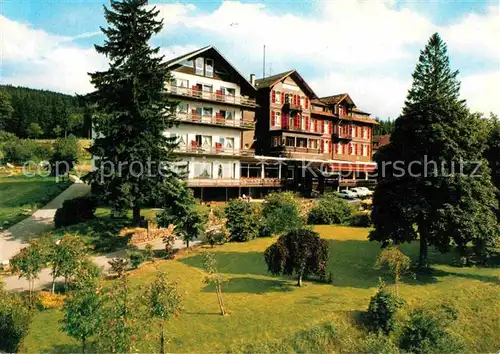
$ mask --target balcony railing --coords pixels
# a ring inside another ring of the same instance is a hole
[[[335,132],[337,133],[333,133],[333,136],[338,139],[343,140],[352,140],[353,136],[352,137],[352,133],[348,132]]]
[[[309,133],[320,134],[321,136],[322,132],[318,129],[317,131],[300,127],[286,125],[282,127],[272,127],[272,130],[278,130],[289,131],[298,132]]]
[[[171,94],[203,99],[224,103],[242,105],[252,107],[257,107],[256,100],[248,97],[242,96],[230,95],[224,94],[219,90],[215,92],[211,91],[205,91],[198,88],[194,88],[183,87],[172,85],[167,85],[167,88]]]
[[[302,111],[302,106],[298,104],[288,103],[290,102],[283,104],[283,110],[292,111]]]
[[[225,187],[278,187],[282,185],[282,180],[278,178],[242,178],[238,179],[230,178],[195,178],[191,179],[187,179],[187,183],[189,187],[205,187],[203,186],[212,187],[216,186]]]
[[[321,149],[317,148],[297,147],[285,146],[285,151],[288,152],[304,153],[313,154],[320,154],[320,150]]]
[[[207,124],[223,126],[234,127],[248,128],[253,129],[255,125],[255,122],[251,120],[237,119],[230,119],[222,117],[207,115],[203,115],[191,113],[187,113],[177,112],[176,116],[178,120],[187,122]]]
[[[200,146],[194,142],[192,142],[191,145],[181,146],[176,149],[176,152],[181,153],[202,154],[217,155],[240,156],[254,156],[256,152],[252,149],[239,149],[231,148],[216,146]]]

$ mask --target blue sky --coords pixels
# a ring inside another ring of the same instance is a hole
[[[165,56],[173,56],[209,44],[214,44],[241,71],[248,75],[253,72],[262,77],[262,45],[267,44],[267,75],[296,68],[320,96],[348,91],[357,105],[381,117],[398,116],[419,52],[433,32],[438,31],[448,44],[452,67],[460,70],[463,88],[462,93],[472,108],[483,112],[500,111],[499,102],[493,97],[499,94],[500,68],[499,45],[500,22],[499,1],[358,1],[354,0],[314,1],[287,1],[258,2],[186,1],[175,2],[150,1],[160,9],[165,22],[165,29],[152,43],[161,47]],[[93,53],[93,44],[102,42],[104,37],[99,33],[99,26],[105,26],[101,8],[107,1],[45,0],[5,0],[2,9],[2,83],[50,89],[71,93],[91,91],[86,72],[105,68],[106,60]]]

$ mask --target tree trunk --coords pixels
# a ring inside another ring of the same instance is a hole
[[[164,338],[164,325],[163,320],[161,325],[160,342],[160,354],[164,354],[165,353]]]
[[[82,354],[85,354],[86,338],[83,338],[82,341]]]
[[[133,209],[133,222],[136,226],[137,225],[140,223],[141,219],[141,208],[138,206],[134,206]]]
[[[428,263],[428,245],[426,236],[421,231],[420,236],[420,243],[419,264],[419,269],[424,269],[422,270],[428,269],[429,264]]]
[[[298,277],[297,286],[300,287],[302,286],[302,280],[303,274],[301,271],[298,275]]]
[[[217,297],[221,313],[222,317],[223,316],[225,315],[225,311],[222,297],[220,285],[216,285],[216,289]]]
[[[396,295],[398,298],[399,294],[399,274],[396,274],[395,277],[395,283]]]
[[[187,237],[186,242],[186,248],[189,248],[189,240]]]

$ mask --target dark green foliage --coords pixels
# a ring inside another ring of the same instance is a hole
[[[3,158],[6,162],[17,163],[21,164],[28,161],[32,161],[36,162],[44,160],[48,160],[53,156],[52,148],[50,143],[42,142],[29,139],[19,139],[17,138],[11,139],[10,138],[3,143],[0,143],[0,148],[3,152],[4,157]]]
[[[357,353],[364,354],[399,354],[400,352],[398,346],[387,336],[380,333],[370,333],[363,342],[360,347]]]
[[[303,221],[300,212],[300,200],[291,192],[275,192],[267,195],[262,210],[262,227],[265,232],[267,236],[283,234],[292,230],[301,228],[303,225]],[[261,234],[264,232],[258,232]]]
[[[96,169],[87,176],[95,191],[99,189],[102,199],[117,209],[133,208],[133,220],[137,225],[141,220],[141,208],[155,200],[162,194],[166,184],[166,189],[182,176],[173,165],[177,160],[173,152],[178,144],[177,139],[167,137],[163,134],[176,123],[175,116],[176,102],[170,100],[164,84],[172,80],[163,56],[159,55],[159,48],[150,48],[151,38],[163,28],[162,20],[158,18],[159,10],[147,7],[147,0],[133,0],[121,2],[112,0],[109,8],[104,6],[104,14],[108,27],[102,29],[106,39],[104,45],[95,45],[96,51],[109,59],[109,70],[89,74],[92,84],[96,87],[96,91],[89,95],[89,101],[96,108],[95,121],[95,130],[98,136],[89,150],[96,158]]]
[[[396,329],[397,323],[396,316],[399,305],[399,301],[385,286],[382,282],[377,292],[370,300],[367,316],[367,326],[374,332],[382,331],[383,333],[387,334]]]
[[[460,342],[449,334],[446,329],[450,322],[456,318],[455,312],[443,312],[438,310],[434,312],[418,308],[412,311],[408,322],[404,327],[400,339],[400,348],[408,352],[426,354],[450,354],[460,352],[462,348]]]
[[[324,240],[320,238],[318,233],[307,229],[300,229],[291,231],[284,235],[279,237],[278,241],[266,249],[264,254],[266,263],[270,272],[275,275],[283,274],[288,275],[296,274],[298,278],[297,286],[301,286],[303,277],[309,275],[324,275],[329,256],[329,250],[328,243]]]
[[[256,216],[252,207],[251,203],[240,199],[233,199],[228,202],[225,212],[227,223],[226,225],[230,233],[230,241],[239,242],[246,242],[253,239],[257,236],[259,228],[259,220]]]
[[[371,215],[366,213],[357,213],[353,215],[352,215],[349,221],[349,225],[351,226],[358,227],[370,227],[372,224]]]
[[[490,114],[491,126],[488,135],[488,146],[484,153],[484,155],[488,162],[491,169],[492,180],[494,184],[497,189],[497,201],[500,197],[500,121],[497,116],[492,113]],[[500,220],[500,213],[497,212],[498,219]]]
[[[164,209],[157,214],[157,224],[161,227],[167,227],[171,224],[175,225],[174,233],[182,238],[189,248],[189,242],[200,237],[204,231],[204,228],[209,216],[198,207],[199,203],[194,197],[192,191],[183,183],[172,183],[169,189],[165,189],[165,196]]]
[[[8,293],[3,290],[0,283],[0,352],[18,352],[20,344],[25,336],[27,335],[31,319],[31,315],[29,309],[23,302],[20,296],[14,293]]]
[[[133,251],[128,251],[127,254],[130,264],[133,267],[131,268],[137,269],[145,260],[144,254],[140,250],[137,250]]]
[[[53,146],[53,154],[50,160],[52,172],[52,175],[61,176],[70,171],[78,162],[78,158],[80,150],[78,140],[75,136],[71,135],[66,138],[58,138],[55,142]]]
[[[58,126],[61,128],[61,132],[65,134],[72,134],[83,137],[88,137],[89,125],[84,126],[83,111],[83,107],[80,101],[77,97],[49,91],[26,88],[0,85],[0,129],[13,133],[19,137],[35,137],[30,132],[30,125],[37,124],[42,134],[36,137],[53,138],[57,137],[53,130]],[[11,110],[9,107],[5,102],[10,102]]]
[[[308,224],[345,224],[349,222],[354,212],[352,205],[334,195],[332,192],[324,195],[310,211],[308,217]]]
[[[374,126],[373,129],[373,135],[390,135],[394,131],[395,125],[395,121],[390,118],[386,119],[381,119],[377,117],[375,119],[379,124]]]
[[[33,122],[29,124],[29,125],[26,132],[27,136],[31,138],[38,138],[42,136],[43,135],[43,131],[41,127],[38,123],[34,122]]]
[[[476,252],[482,254],[498,237],[498,227],[494,212],[497,208],[494,188],[491,182],[490,172],[482,156],[485,145],[484,125],[478,116],[470,113],[465,104],[460,98],[458,72],[450,69],[446,46],[438,34],[434,34],[421,52],[413,77],[413,84],[408,94],[402,116],[398,118],[389,145],[381,148],[375,157],[378,164],[379,180],[374,196],[372,218],[375,228],[369,238],[386,244],[391,240],[397,243],[409,242],[420,238],[419,268],[428,268],[428,245],[436,246],[442,253],[448,251],[454,242],[463,254],[467,248],[468,243],[474,243]],[[461,161],[480,162],[480,167],[476,172],[476,163],[465,163],[460,167]],[[403,173],[393,164],[397,160],[404,169]]]
[[[147,244],[143,252],[144,257],[144,261],[153,261],[154,255],[153,247],[151,244]]]
[[[95,197],[84,196],[64,201],[62,207],[57,210],[54,217],[55,228],[77,224],[88,220],[94,218],[94,214],[96,209],[96,205],[97,203]]]

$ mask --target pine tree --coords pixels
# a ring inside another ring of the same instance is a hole
[[[153,35],[159,32],[163,26],[162,21],[156,19],[159,11],[154,8],[148,9],[146,0],[111,0],[111,9],[104,7],[105,18],[110,27],[101,29],[107,38],[103,46],[95,45],[97,52],[106,55],[109,60],[109,70],[90,74],[91,80],[97,90],[89,96],[100,114],[95,123],[98,137],[89,151],[97,158],[96,164],[97,168],[89,177],[93,187],[100,191],[106,201],[120,209],[132,207],[134,221],[139,223],[141,208],[153,200],[165,184],[180,176],[172,166],[176,159],[173,152],[177,145],[176,139],[163,136],[166,130],[175,124],[174,113],[176,104],[170,100],[164,86],[171,78],[162,56],[158,56],[159,48],[151,48],[149,42]]]
[[[434,34],[421,53],[413,75],[413,84],[408,94],[403,111],[403,115],[396,120],[396,125],[389,145],[381,149],[375,157],[379,167],[379,183],[375,191],[372,217],[375,227],[369,238],[386,243],[392,239],[394,243],[411,242],[419,237],[420,243],[419,264],[421,268],[428,268],[428,245],[436,246],[442,253],[448,251],[452,240],[464,255],[467,251],[467,243],[473,242],[480,253],[498,237],[498,226],[494,217],[494,211],[497,207],[489,169],[482,156],[485,146],[485,135],[481,130],[477,115],[471,114],[460,96],[460,84],[457,78],[458,72],[450,69],[447,47],[438,34]]]
[[[0,91],[0,130],[4,130],[10,123],[11,117],[12,117],[13,109],[11,103],[11,98],[9,94],[3,91]]]

